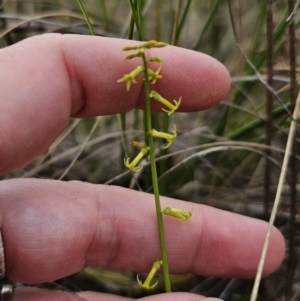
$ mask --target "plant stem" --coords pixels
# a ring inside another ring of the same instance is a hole
[[[132,16],[135,22],[136,28],[138,33],[139,39],[139,40],[143,40],[142,32],[141,31],[141,27],[139,22],[136,7],[137,9],[137,2],[133,3],[135,2],[131,0],[129,0],[129,2],[131,9]]]
[[[201,32],[198,40],[193,48],[193,50],[198,50],[198,49],[201,45],[203,38],[208,29],[211,27],[211,23],[213,19],[216,15],[219,7],[220,7],[221,1],[219,0],[215,0],[215,1],[212,5],[212,7],[209,14],[207,19],[205,23]],[[180,29],[181,31],[181,26]]]
[[[162,264],[165,284],[165,292],[171,292],[171,288],[169,272],[167,255],[165,239],[163,222],[162,213],[160,202],[160,198],[158,182],[156,165],[155,158],[155,153],[154,146],[153,137],[149,134],[152,128],[151,113],[151,101],[149,96],[150,92],[148,74],[147,63],[145,55],[142,56],[143,62],[145,79],[145,83],[146,107],[146,120],[148,140],[150,149],[149,151],[150,157],[151,171],[153,188],[154,192],[156,211],[157,221],[158,225],[159,239],[162,259],[163,265]]]
[[[85,19],[90,31],[93,36],[95,36],[95,33],[92,25],[89,18],[83,5],[81,1],[82,0],[77,0],[77,1],[79,5],[83,15]]]
[[[176,33],[175,45],[177,45],[178,41],[179,38],[184,25],[186,20],[189,9],[191,4],[191,0],[187,0],[187,2],[183,11],[182,17],[179,23]]]

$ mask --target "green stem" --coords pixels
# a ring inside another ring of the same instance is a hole
[[[199,46],[200,47],[203,37],[206,32],[209,27],[210,29],[211,22],[215,16],[217,12],[221,2],[219,1],[221,0],[216,0],[213,4],[207,20],[206,21],[200,35],[198,40],[193,48],[193,50],[198,50]]]
[[[136,27],[138,34],[140,40],[143,40],[142,31],[141,33],[141,28],[138,18],[137,11],[136,7],[137,9],[137,1],[135,4],[133,0],[129,0],[129,2],[131,9],[132,16],[135,22]]]
[[[146,120],[148,140],[150,149],[149,151],[150,155],[150,159],[152,179],[155,200],[156,212],[158,227],[160,246],[162,259],[163,265],[162,263],[165,285],[165,292],[171,292],[171,288],[169,271],[165,239],[163,222],[162,213],[160,202],[160,198],[158,182],[156,165],[155,158],[155,153],[154,146],[153,137],[149,134],[152,129],[151,112],[151,101],[149,96],[150,92],[147,65],[147,61],[145,55],[142,56],[143,61],[145,80],[146,107]]]
[[[89,18],[83,5],[81,1],[82,0],[77,0],[77,1],[79,5],[83,15],[85,19],[90,31],[93,36],[95,36],[95,33],[92,25]]]
[[[186,20],[187,14],[189,10],[191,4],[191,0],[188,0],[184,9],[181,20],[180,21],[177,29],[176,36],[175,45],[177,45],[178,41],[179,38],[184,25]]]
[[[131,17],[130,24],[129,28],[128,39],[131,40],[133,39],[134,25],[134,19],[132,14]]]
[[[105,0],[100,0],[100,5],[103,13],[104,19],[104,27],[106,32],[109,32],[110,25],[109,20],[109,18],[107,14],[107,10]]]

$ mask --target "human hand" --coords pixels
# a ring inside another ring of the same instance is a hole
[[[30,284],[51,281],[74,273],[87,266],[96,266],[112,269],[147,272],[155,259],[160,258],[157,237],[155,210],[152,195],[112,186],[94,185],[86,183],[31,179],[15,179],[0,182],[0,222],[6,259],[6,276],[12,280]],[[135,61],[124,62],[124,54],[119,50],[132,42],[122,40],[80,36],[64,36],[53,34],[28,39],[13,46],[0,50],[0,173],[4,173],[24,165],[46,150],[67,125],[71,116],[81,117],[114,114],[128,111],[135,107],[143,107],[144,102],[141,83],[132,86],[129,93],[124,92],[124,86],[115,82],[135,66]],[[206,276],[251,278],[255,275],[267,226],[265,222],[201,205],[195,205],[193,219],[179,227],[175,225],[178,221],[165,217],[165,227],[171,273],[182,273],[189,272]],[[166,98],[175,99],[182,95],[181,111],[194,111],[206,109],[218,103],[228,92],[230,81],[228,73],[222,65],[206,55],[170,46],[159,50],[159,56],[164,59],[163,80],[156,83],[155,90],[164,94]],[[127,300],[121,297],[89,292],[75,294],[22,287],[15,290],[13,301],[114,300]],[[284,241],[278,230],[274,228],[263,275],[273,272],[281,262],[284,254]],[[183,293],[170,293],[144,298],[152,301],[200,300],[200,296]],[[190,204],[176,200],[161,198],[162,206],[171,206],[189,210]]]

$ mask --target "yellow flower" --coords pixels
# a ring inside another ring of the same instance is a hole
[[[146,61],[149,62],[155,62],[160,64],[161,66],[163,61],[160,57],[151,57]]]
[[[167,148],[173,143],[177,136],[176,127],[174,124],[174,130],[172,130],[172,132],[173,134],[166,133],[164,132],[160,132],[154,129],[151,130],[149,134],[153,137],[165,139],[168,143],[164,146],[163,145],[163,149],[165,149]]]
[[[137,165],[141,160],[148,152],[149,149],[145,144],[141,149],[139,153],[132,162],[130,162],[130,158],[124,158],[124,165],[131,170],[135,172],[140,171],[142,168],[142,166],[137,166]]]
[[[144,288],[145,289],[151,289],[155,287],[157,285],[158,281],[156,281],[152,286],[151,284],[152,280],[156,273],[159,268],[160,270],[161,264],[162,266],[162,261],[160,260],[156,260],[153,264],[153,265],[150,272],[147,277],[144,283],[139,279],[138,274],[137,277],[137,281],[140,287]]]
[[[144,55],[145,51],[144,49],[139,49],[136,53],[130,54],[125,57],[126,60],[131,59],[138,57],[142,57]]]
[[[155,71],[149,68],[147,69],[148,71],[148,77],[149,81],[153,81],[150,83],[153,84],[158,80],[156,79],[160,79],[163,77],[160,74],[160,73],[162,66],[162,62],[163,62],[161,58],[157,57],[150,57],[147,61],[148,63],[153,62],[155,62],[159,64],[159,66],[157,70]]]
[[[151,40],[137,47],[140,48],[144,48],[148,49],[153,48],[159,48],[167,46],[169,44],[167,44],[163,42],[159,42],[155,40]]]
[[[146,144],[143,142],[133,141],[129,143],[131,144],[130,145],[137,148],[141,149],[143,148],[147,148]]]
[[[134,45],[130,46],[126,46],[122,48],[122,51],[124,51],[137,50],[138,48],[138,46]]]
[[[117,83],[126,82],[126,87],[127,91],[129,91],[132,83],[136,83],[135,77],[144,70],[144,67],[142,66],[138,66],[138,67],[128,74],[125,74],[122,78],[117,81]]]
[[[148,77],[149,81],[153,81],[150,83],[153,84],[158,80],[156,79],[160,79],[163,77],[158,73],[160,73],[161,67],[161,66],[157,69],[158,70],[154,72],[154,71],[148,68]]]
[[[167,115],[170,115],[179,108],[179,107],[181,103],[181,96],[178,101],[174,100],[174,104],[173,104],[169,101],[164,98],[158,93],[157,92],[152,90],[149,96],[155,100],[161,103],[169,109],[165,109],[163,108],[161,109],[169,114]]]
[[[187,222],[191,217],[192,216],[192,212],[175,208],[167,206],[162,212],[163,214],[167,215],[172,216],[183,222]]]
[[[128,51],[141,49],[158,48],[164,47],[169,45],[163,42],[159,42],[154,40],[149,40],[151,41],[146,42],[141,45],[137,46],[137,45],[126,46],[121,50],[124,51]]]

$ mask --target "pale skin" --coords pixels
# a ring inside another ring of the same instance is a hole
[[[26,283],[38,283],[55,280],[77,272],[86,266],[96,266],[109,269],[130,270],[140,273],[149,271],[154,261],[160,257],[158,244],[154,203],[152,195],[112,186],[93,185],[87,183],[32,179],[14,179],[0,182],[0,223],[6,255],[6,274],[11,280]],[[71,116],[80,117],[114,114],[129,111],[135,107],[143,108],[144,100],[141,81],[132,85],[130,91],[126,92],[125,84],[115,82],[136,67],[136,61],[125,61],[121,48],[132,43],[124,40],[77,36],[63,36],[54,34],[32,38],[0,51],[0,173],[3,174],[25,165],[46,150],[67,125]],[[185,224],[169,216],[164,217],[171,273],[189,272],[207,276],[253,278],[255,274],[267,226],[265,222],[201,205],[194,205],[192,218]],[[225,97],[229,89],[230,79],[227,71],[221,64],[208,56],[174,47],[168,47],[152,51],[164,59],[162,72],[163,78],[154,85],[154,89],[168,99],[178,99],[181,95],[182,101],[179,109],[186,112],[203,110],[215,105]],[[121,301],[125,298],[89,292],[76,294],[23,287],[15,290],[14,301],[64,301],[93,301],[98,300]],[[284,255],[284,240],[279,231],[274,228],[263,275],[271,274],[280,264]],[[172,293],[148,297],[144,300],[155,301],[200,300],[204,297],[186,293]],[[191,204],[177,200],[162,198],[162,208],[169,206],[186,210],[191,210]],[[162,104],[156,103],[153,110],[160,110]]]

